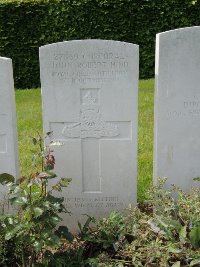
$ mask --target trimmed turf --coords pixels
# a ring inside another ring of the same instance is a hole
[[[36,170],[32,166],[32,158],[36,150],[32,142],[32,137],[37,136],[38,133],[42,134],[42,115],[41,100],[41,96],[40,89],[33,89],[31,90],[16,90],[16,101],[17,117],[18,139],[19,154],[20,162],[20,169],[21,175],[27,175]]]
[[[140,201],[144,200],[145,196],[146,189],[150,186],[152,182],[153,172],[153,124],[154,102],[154,80],[152,79],[150,80],[144,80],[140,81],[139,86],[139,100],[138,131],[138,200]]]
[[[30,90],[17,90],[16,93],[17,122],[18,128],[19,153],[20,155],[20,165],[21,175],[27,175],[36,170],[32,168],[32,158],[34,153],[36,149],[32,143],[32,137],[37,136],[38,133],[42,134],[42,117],[41,98],[41,94],[40,89],[34,89]],[[140,201],[144,200],[146,190],[152,182],[153,164],[153,106],[154,84],[154,80],[153,79],[149,80],[143,80],[139,82],[139,117],[138,140],[138,200]]]

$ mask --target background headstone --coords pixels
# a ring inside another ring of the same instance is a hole
[[[138,75],[138,46],[124,42],[100,40],[86,40],[82,41],[71,41],[47,45],[40,48],[40,66],[42,90],[43,108],[44,132],[53,131],[53,139],[64,141],[64,146],[53,149],[56,160],[55,172],[62,177],[71,177],[72,181],[69,187],[64,191],[65,203],[72,215],[66,215],[66,220],[71,230],[77,229],[77,220],[82,222],[87,219],[80,214],[86,214],[97,217],[106,215],[113,210],[122,210],[128,207],[128,203],[136,203],[137,181],[137,121]]]
[[[19,167],[18,156],[17,139],[16,116],[15,102],[14,85],[13,79],[12,60],[7,58],[0,57],[0,173],[8,173],[12,175],[16,178],[20,177],[19,176]],[[2,205],[2,201],[4,197],[6,191],[5,187],[1,186],[0,191],[1,207]]]
[[[154,161],[154,175],[155,181],[159,177],[168,177],[167,186],[175,184],[186,190],[200,183],[194,182],[193,178],[200,176],[200,27],[192,27],[190,28],[184,28],[157,34],[156,41],[156,78],[155,107],[155,126]]]

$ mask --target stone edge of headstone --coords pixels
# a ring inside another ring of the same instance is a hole
[[[7,65],[7,69],[8,73],[7,74],[9,78],[9,82],[8,86],[9,90],[8,95],[9,93],[9,99],[11,102],[12,109],[11,114],[12,112],[12,116],[11,121],[12,119],[13,135],[14,144],[15,158],[15,167],[16,171],[15,175],[13,172],[12,174],[15,178],[16,179],[20,177],[19,162],[19,156],[18,143],[17,124],[16,109],[15,96],[14,85],[13,70],[12,59],[10,58],[4,57],[0,57],[0,61],[6,63]]]
[[[97,39],[85,39],[81,40],[81,39],[79,40],[74,40],[64,41],[48,44],[44,45],[39,47],[39,51],[41,51],[41,49],[45,49],[44,48],[52,46],[52,47],[55,46],[62,44],[72,43],[87,42],[99,42],[103,43],[101,42],[107,43],[111,42],[116,43],[127,45],[131,45],[132,47],[132,45],[139,48],[139,45],[133,43],[121,41],[113,40]]]
[[[156,141],[157,133],[156,126],[157,128],[157,119],[156,115],[157,111],[157,96],[158,92],[159,74],[159,58],[160,50],[159,52],[160,46],[160,41],[165,38],[169,35],[176,35],[182,34],[186,32],[191,32],[193,29],[194,31],[199,30],[200,32],[200,26],[193,26],[191,27],[187,27],[179,28],[167,31],[161,32],[156,34],[155,53],[155,76],[154,95],[154,132],[153,139],[154,137],[153,144],[153,184],[156,185],[159,177],[156,176],[157,171],[156,170],[156,163],[157,155],[156,151],[157,147]]]

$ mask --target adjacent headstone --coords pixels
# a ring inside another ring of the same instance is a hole
[[[177,185],[186,190],[198,184],[198,182],[194,182],[193,178],[200,176],[200,46],[200,27],[192,27],[190,28],[184,28],[157,34],[156,41],[156,81],[155,104],[155,137],[154,160],[154,177],[156,181],[158,177],[167,177],[167,187],[173,184]]]
[[[15,102],[14,87],[13,76],[12,63],[12,59],[0,57],[0,173],[8,173],[12,175],[17,178],[19,177],[19,169],[18,154],[17,141],[16,118]],[[4,197],[6,190],[2,185],[0,191],[1,207],[3,206],[2,201]]]
[[[66,221],[72,231],[77,229],[77,221],[83,222],[87,219],[80,214],[87,214],[94,217],[105,216],[113,210],[122,210],[130,204],[136,203],[137,181],[137,124],[138,80],[138,46],[124,42],[101,40],[82,40],[57,43],[40,47],[40,61],[42,92],[44,132],[53,131],[53,139],[62,141],[64,145],[54,149],[56,164],[55,172],[62,177],[71,177],[72,181],[69,187],[64,191],[65,203],[72,216],[66,215]]]

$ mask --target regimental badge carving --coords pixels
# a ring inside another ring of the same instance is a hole
[[[98,103],[97,102],[97,98],[93,96],[91,91],[89,91],[83,96],[83,100],[81,105],[80,108],[80,120],[79,122],[70,124],[65,126],[62,131],[63,136],[70,138],[89,138],[114,137],[119,135],[119,131],[118,126],[112,123],[103,121],[102,116],[100,112],[100,107]]]

